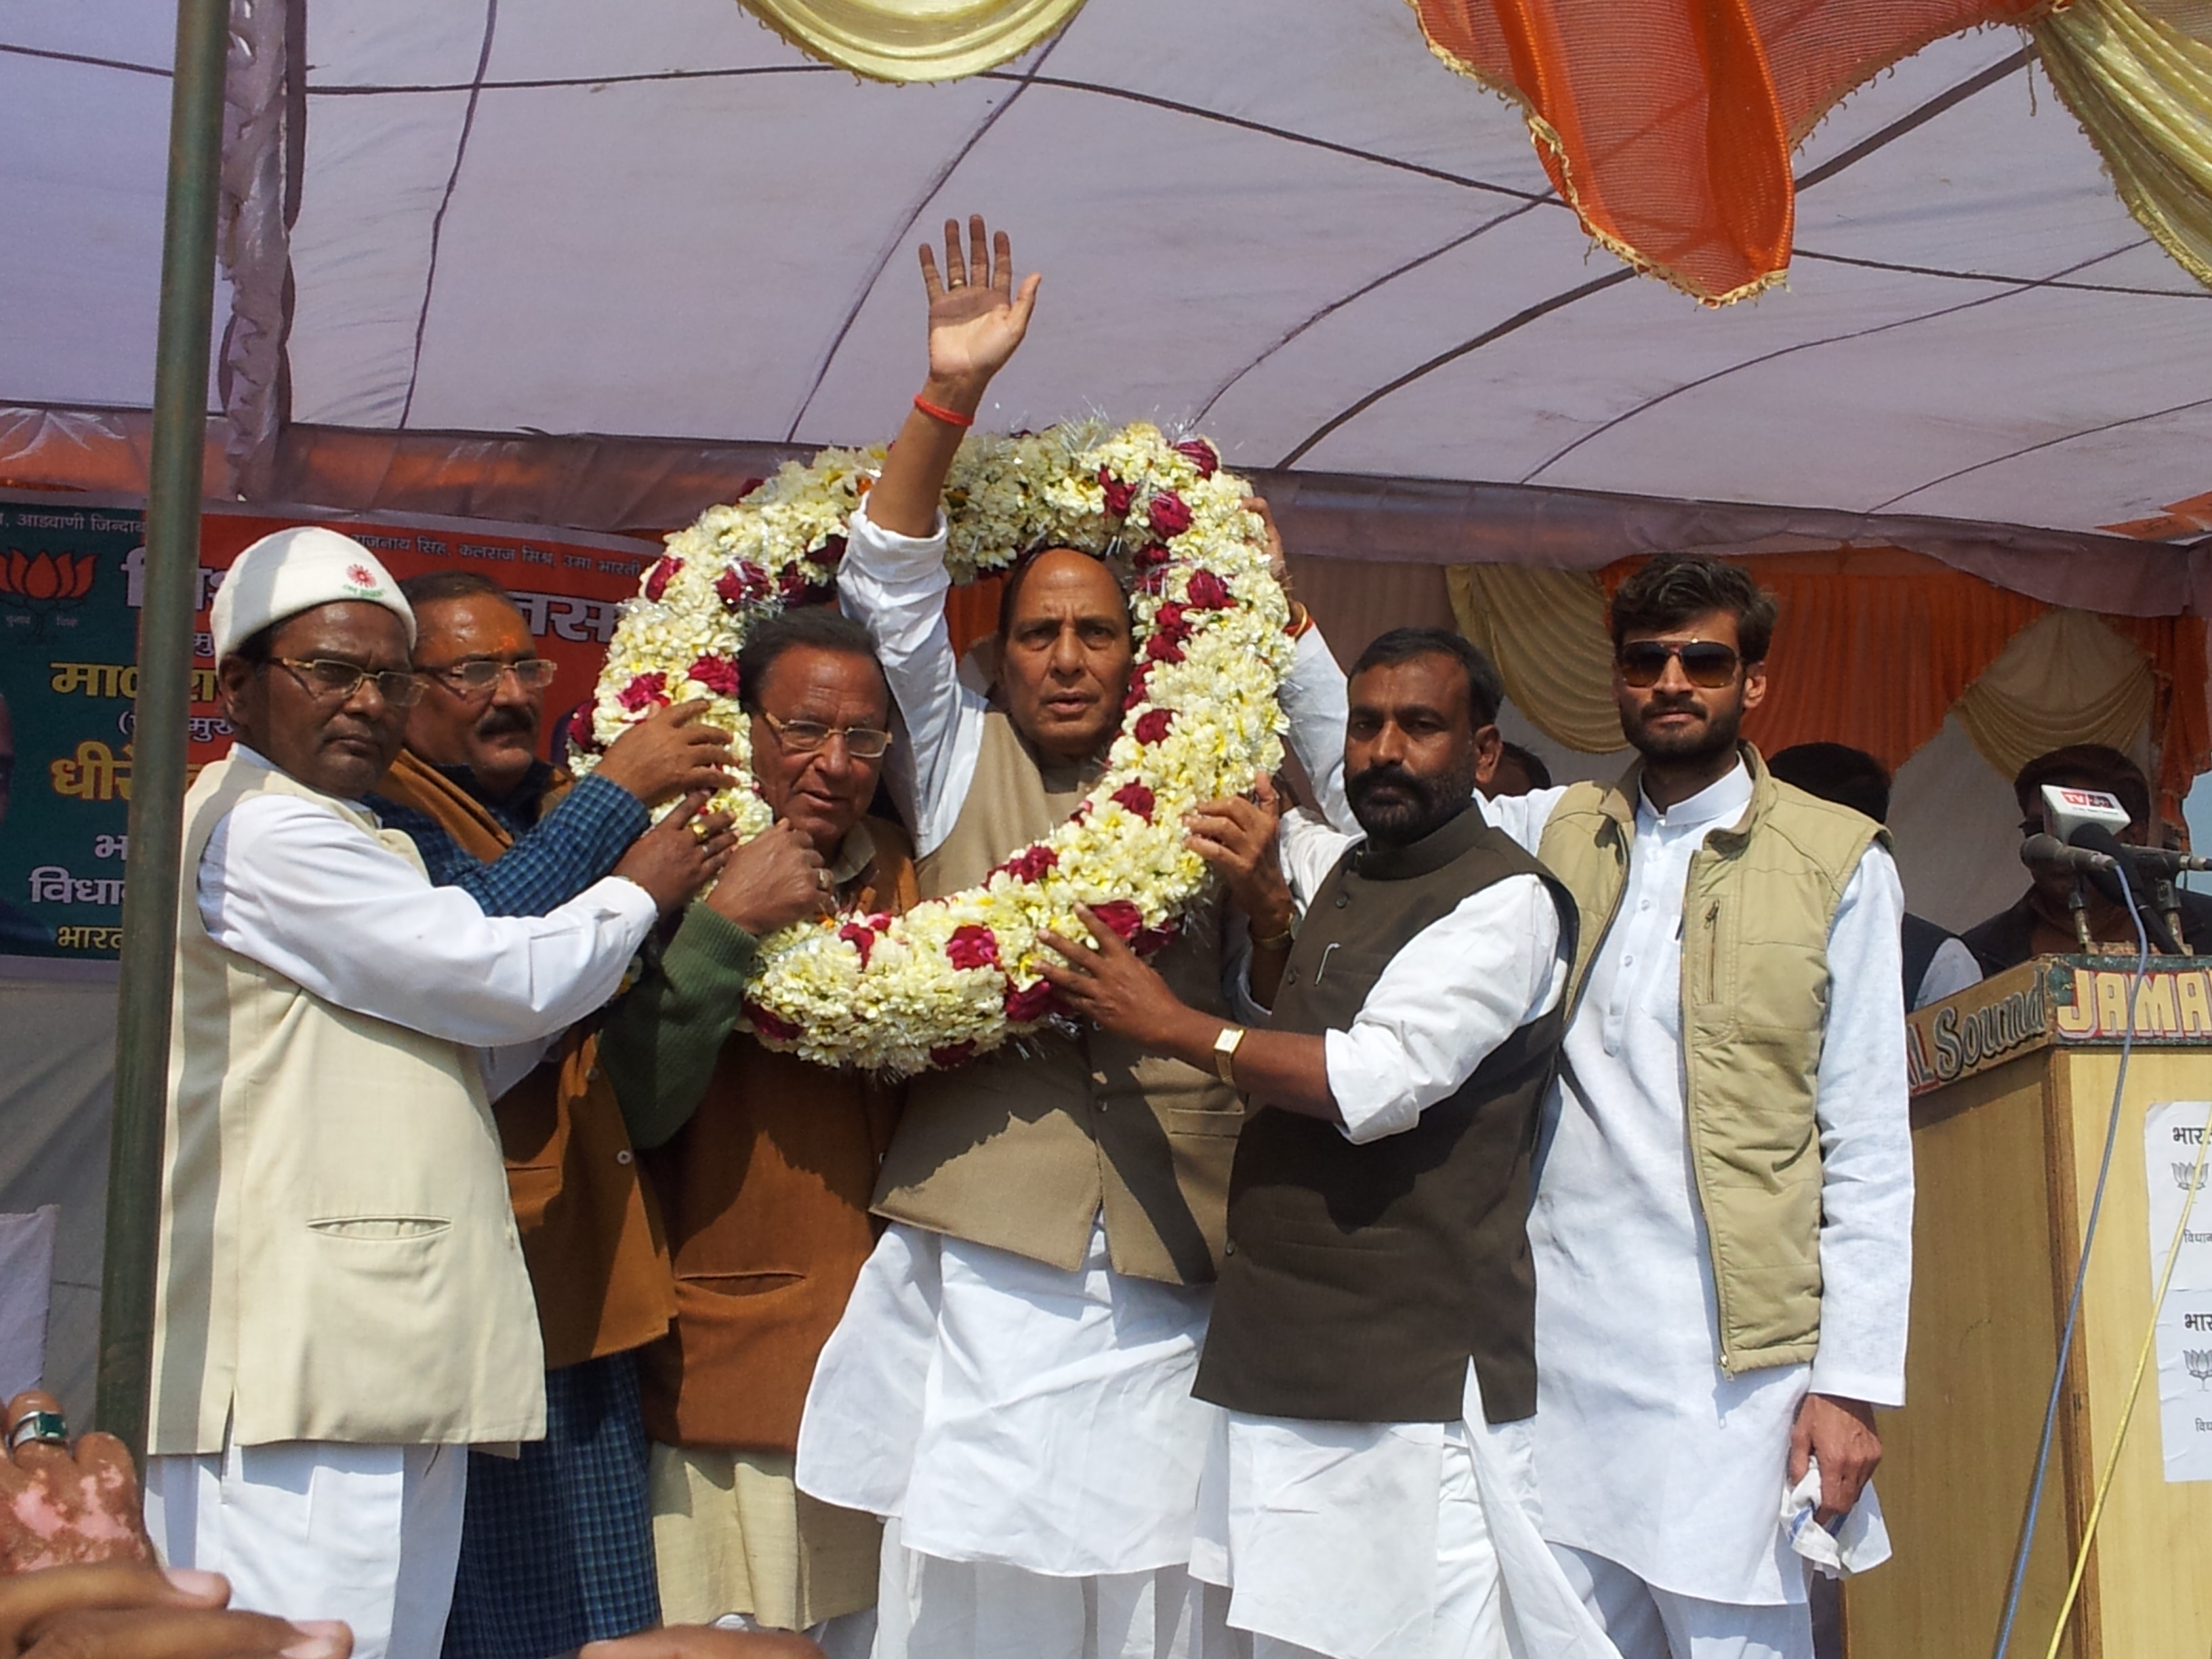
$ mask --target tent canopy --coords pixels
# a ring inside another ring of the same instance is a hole
[[[550,0],[529,9],[431,0],[311,0],[248,8],[289,58],[232,138],[234,185],[284,196],[218,295],[218,333],[283,339],[289,421],[379,433],[584,432],[804,446],[884,436],[921,369],[914,246],[947,214],[979,208],[1014,234],[1018,263],[1047,273],[1038,323],[987,418],[1023,427],[1091,409],[1202,428],[1236,465],[1994,521],[2074,531],[2153,516],[2212,487],[2212,297],[2147,239],[2009,27],[1943,40],[1851,95],[1799,151],[1796,252],[1788,289],[1713,313],[1598,252],[1551,190],[1515,110],[1432,61],[1399,0],[1097,0],[1057,40],[997,71],[939,87],[874,86],[804,58],[727,0]],[[11,158],[0,278],[0,404],[133,408],[149,403],[171,10],[157,0],[95,7],[30,0],[0,20],[0,145]],[[230,376],[233,419],[258,394]]]

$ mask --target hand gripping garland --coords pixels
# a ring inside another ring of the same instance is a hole
[[[1281,761],[1278,688],[1291,659],[1287,600],[1271,571],[1261,520],[1240,503],[1251,492],[1201,440],[1171,444],[1153,425],[1079,422],[1021,436],[974,435],[962,447],[945,489],[950,574],[960,584],[1012,566],[1030,550],[1063,545],[1128,563],[1136,653],[1122,724],[1101,777],[1080,808],[1051,836],[1013,854],[980,886],[920,904],[902,915],[849,916],[793,925],[760,942],[745,1010],[760,1039],[816,1063],[902,1074],[962,1062],[1044,1022],[1053,1012],[1050,988],[1036,973],[1041,928],[1084,938],[1074,906],[1083,902],[1142,952],[1165,944],[1212,878],[1184,842],[1183,815],[1200,801],[1243,793]],[[825,450],[807,467],[792,463],[735,506],[717,506],[677,535],[623,611],[593,705],[572,728],[581,773],[620,732],[665,703],[705,696],[708,720],[731,732],[738,783],[714,801],[749,839],[771,822],[750,773],[749,721],[738,709],[737,653],[750,629],[790,604],[827,599],[849,519],[884,459],[881,451]]]

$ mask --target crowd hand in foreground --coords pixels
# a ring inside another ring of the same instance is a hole
[[[117,1438],[95,1432],[70,1442],[58,1401],[35,1389],[15,1396],[5,1410],[8,1449],[0,1458],[0,1659],[253,1659],[257,1656],[283,1656],[284,1659],[348,1659],[353,1642],[343,1624],[302,1624],[227,1609],[230,1585],[216,1574],[159,1570],[143,1525],[140,1490],[127,1451]]]
[[[353,1646],[350,1633],[343,1623],[292,1622],[266,1615],[228,1610],[230,1586],[220,1575],[114,1562],[104,1565],[58,1566],[0,1577],[0,1659],[348,1659]]]
[[[155,1558],[143,1526],[139,1489],[128,1453],[119,1440],[102,1433],[88,1434],[70,1444],[59,1402],[40,1390],[21,1393],[8,1403],[5,1417],[9,1449],[0,1460],[0,1572],[13,1574],[69,1565],[126,1563],[151,1566]]]
[[[650,807],[690,792],[712,793],[731,785],[732,757],[728,732],[699,720],[708,702],[696,699],[661,708],[613,740],[596,769],[598,775],[617,784]]]
[[[703,811],[707,796],[696,793],[640,836],[616,865],[613,873],[633,882],[653,897],[665,915],[681,907],[718,874],[735,842],[728,813]]]
[[[807,1638],[790,1632],[744,1632],[703,1626],[673,1626],[617,1639],[588,1644],[580,1650],[580,1659],[824,1659],[822,1650]]]
[[[829,878],[822,859],[802,832],[787,821],[780,821],[729,854],[716,884],[704,900],[709,908],[757,939],[800,921],[827,915],[831,908]]]

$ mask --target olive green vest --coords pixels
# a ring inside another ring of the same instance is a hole
[[[1048,1026],[968,1064],[915,1077],[875,1189],[874,1212],[888,1218],[1012,1252],[1071,1271],[1080,1267],[1102,1211],[1113,1270],[1126,1275],[1182,1285],[1212,1281],[1224,1243],[1227,1183],[1244,1109],[1238,1095],[1213,1075],[1093,1029],[1073,1035]],[[1075,810],[1097,775],[1097,767],[1047,766],[995,710],[988,716],[975,778],[951,836],[916,863],[921,896],[933,898],[981,884],[995,864],[1057,829]],[[1218,898],[1209,898],[1187,912],[1179,939],[1154,955],[1152,963],[1186,1004],[1227,1018],[1221,985],[1224,917]]]
[[[1713,830],[1689,862],[1682,911],[1680,1011],[1687,1137],[1717,1288],[1720,1365],[1729,1374],[1811,1360],[1819,1347],[1822,1161],[1816,1114],[1818,1074],[1829,995],[1826,940],[1841,898],[1870,842],[1888,846],[1887,833],[1862,815],[1772,780],[1755,748],[1741,745],[1754,786],[1749,812],[1735,827]],[[1626,887],[1642,772],[1638,763],[1609,789],[1587,783],[1568,788],[1545,826],[1537,854],[1574,894],[1583,921],[1568,999],[1571,1022]]]

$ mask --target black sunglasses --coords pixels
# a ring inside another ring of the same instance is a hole
[[[1692,685],[1705,689],[1720,689],[1733,683],[1741,664],[1740,653],[1731,647],[1715,641],[1692,641],[1678,646],[1657,641],[1638,641],[1624,643],[1616,653],[1616,664],[1625,683],[1634,689],[1653,687],[1664,675],[1669,660],[1679,659],[1685,677]]]

